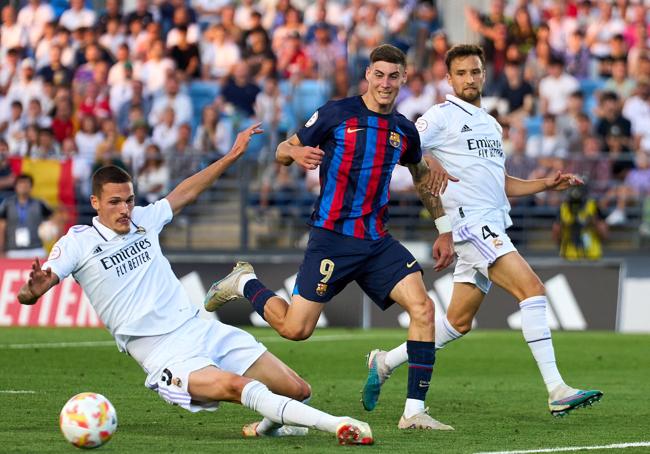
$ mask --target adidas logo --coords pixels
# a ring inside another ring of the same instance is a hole
[[[97,254],[102,252],[103,251],[101,247],[99,246],[98,246],[93,250],[93,254]]]
[[[470,128],[466,125],[465,124],[461,130],[461,133],[467,132],[471,132],[473,130]]]

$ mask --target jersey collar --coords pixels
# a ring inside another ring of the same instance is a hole
[[[120,235],[104,225],[100,222],[98,216],[94,216],[92,220],[93,226],[103,239],[108,242]],[[136,228],[132,222],[131,224],[129,233],[133,233],[136,229]]]
[[[451,102],[459,106],[466,111],[472,115],[476,113],[481,113],[485,112],[485,109],[481,107],[477,107],[457,97],[447,93],[446,97],[447,101]]]

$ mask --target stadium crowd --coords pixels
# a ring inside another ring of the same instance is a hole
[[[259,164],[259,206],[286,205],[302,199],[309,206],[309,193],[318,190],[318,176],[271,164],[276,144],[292,133],[329,99],[364,92],[364,72],[371,48],[386,41],[406,51],[409,60],[407,87],[401,92],[396,109],[414,122],[433,103],[442,102],[452,89],[447,85],[444,56],[451,44],[442,16],[444,2],[409,0],[236,0],[137,0],[128,12],[119,0],[106,0],[104,11],[93,11],[83,0],[55,1],[28,0],[17,9],[10,4],[1,11],[0,48],[0,178],[12,175],[12,159],[71,160],[77,200],[88,199],[91,172],[108,162],[122,166],[133,174],[143,203],[162,197],[174,184],[223,155],[231,146],[237,131],[259,119],[266,133],[251,146],[250,158]],[[465,21],[479,36],[487,57],[488,82],[483,103],[503,124],[508,174],[522,178],[543,177],[559,168],[584,176],[609,225],[623,224],[628,206],[650,205],[650,2],[645,0],[555,1],[492,0],[487,11],[465,8]],[[403,194],[413,190],[408,171],[393,177],[392,190]],[[524,204],[560,206],[557,194],[550,193]],[[650,209],[640,228],[642,233],[650,236]],[[4,191],[14,186],[11,178],[2,180]]]

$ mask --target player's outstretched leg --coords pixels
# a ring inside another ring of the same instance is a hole
[[[253,267],[250,263],[241,261],[236,263],[232,271],[224,278],[213,283],[204,300],[204,306],[207,311],[212,312],[230,301],[244,297],[243,288],[243,284],[240,289],[239,286],[242,276],[255,276]]]

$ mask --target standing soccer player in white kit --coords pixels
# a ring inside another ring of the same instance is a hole
[[[454,284],[451,301],[445,317],[436,317],[435,344],[438,349],[470,332],[472,321],[493,281],[515,297],[521,309],[523,334],[537,363],[549,395],[548,404],[552,416],[563,416],[572,410],[600,400],[603,394],[596,390],[585,391],[567,387],[558,370],[546,314],[547,300],[542,282],[515,248],[505,231],[511,224],[508,197],[530,195],[547,190],[562,190],[582,182],[576,175],[558,173],[553,177],[534,180],[522,180],[505,174],[505,157],[502,147],[502,127],[481,106],[481,94],[485,78],[485,61],[482,48],[474,45],[457,45],[448,51],[446,58],[448,83],[452,86],[455,96],[447,95],[447,101],[433,106],[416,122],[423,149],[431,151],[449,173],[457,177],[461,182],[450,184],[441,196],[444,208],[452,223],[455,253],[458,257],[453,276]],[[373,410],[378,400],[381,386],[395,368],[406,361],[406,348],[403,344],[390,351],[373,350],[368,357],[368,377],[362,393],[362,402],[367,411]]]
[[[244,427],[244,436],[305,435],[305,426],[334,433],[341,444],[372,444],[372,432],[366,423],[345,417],[336,417],[302,404],[312,394],[309,385],[245,331],[218,322],[201,319],[161,251],[159,240],[160,231],[179,212],[213,184],[245,151],[252,135],[262,132],[256,124],[239,133],[231,150],[223,158],[183,181],[164,198],[145,207],[134,207],[135,196],[130,175],[118,167],[110,166],[101,168],[93,174],[91,204],[98,214],[89,226],[75,225],[55,245],[43,267],[36,258],[29,278],[19,291],[18,298],[22,304],[33,304],[52,287],[71,274],[80,284],[103,323],[115,339],[119,350],[133,357],[148,374],[144,384],[166,401],[191,411],[216,410],[220,401],[239,403],[262,414],[266,419]]]

